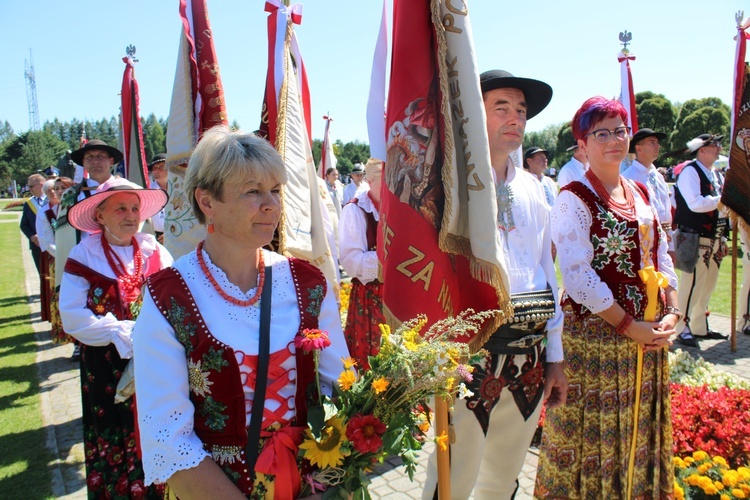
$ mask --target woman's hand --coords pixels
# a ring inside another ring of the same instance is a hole
[[[659,323],[661,331],[674,330],[676,325],[680,318],[676,313],[671,313],[663,316]]]
[[[635,341],[646,351],[655,350],[670,346],[673,342],[669,339],[675,334],[674,325],[667,322],[665,324],[640,321],[633,321],[625,331],[625,335]]]

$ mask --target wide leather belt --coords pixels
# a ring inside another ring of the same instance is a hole
[[[548,322],[543,321],[542,322],[505,324],[498,328],[483,346],[484,349],[493,354],[529,354],[534,350],[536,345],[546,339],[547,335],[546,327]]]

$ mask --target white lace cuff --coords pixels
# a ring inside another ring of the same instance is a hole
[[[132,332],[135,321],[124,320],[118,322],[116,327],[112,333],[112,342],[115,346],[121,358],[125,359],[129,359],[133,357],[133,351]]]
[[[178,471],[193,468],[200,464],[210,454],[203,449],[202,443],[193,430],[193,421],[190,415],[175,411],[170,414],[168,421],[156,421],[149,415],[139,416],[139,421],[141,428],[141,445],[143,453],[142,461],[147,485],[154,483],[160,484],[165,482]]]

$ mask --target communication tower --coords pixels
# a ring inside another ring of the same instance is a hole
[[[31,130],[40,130],[40,124],[35,77],[32,51],[30,50],[30,59],[25,61],[25,72],[26,88],[29,116],[29,126]]]

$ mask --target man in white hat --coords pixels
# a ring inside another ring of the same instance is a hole
[[[560,189],[562,188],[571,182],[582,179],[588,167],[586,153],[576,144],[566,149],[566,151],[573,151],[573,155],[570,161],[563,165],[558,173],[557,182]]]
[[[472,394],[455,402],[451,421],[455,432],[455,443],[451,444],[451,496],[455,498],[496,499],[510,499],[518,488],[517,478],[537,426],[543,403],[549,409],[565,403],[568,383],[563,368],[562,328],[563,316],[557,297],[557,283],[551,248],[549,210],[541,184],[533,175],[513,163],[511,156],[523,143],[526,121],[541,112],[551,100],[552,88],[542,81],[516,77],[506,71],[492,70],[480,74],[480,84],[486,113],[490,155],[498,203],[498,237],[505,249],[512,301],[528,293],[547,296],[550,305],[538,314],[538,321],[519,320],[502,325],[483,346],[488,354],[474,367],[473,378],[467,385]],[[429,460],[423,498],[428,499],[436,495],[437,463],[434,453]]]
[[[343,194],[343,206],[353,198],[364,182],[365,186],[368,183],[364,180],[365,174],[365,170],[363,164],[359,162],[355,163],[351,172],[350,173],[350,182],[345,186]]]
[[[721,148],[721,135],[703,134],[688,142],[686,152],[694,155],[696,159],[682,168],[675,185],[675,196],[676,208],[674,220],[678,227],[675,236],[676,267],[681,270],[678,291],[678,302],[685,315],[677,324],[678,339],[683,345],[697,347],[696,339],[725,339],[729,337],[708,328],[707,310],[709,301],[718,281],[719,266],[727,251],[726,239],[728,231],[728,218],[717,210],[723,187],[723,176],[711,166],[718,159]]]

